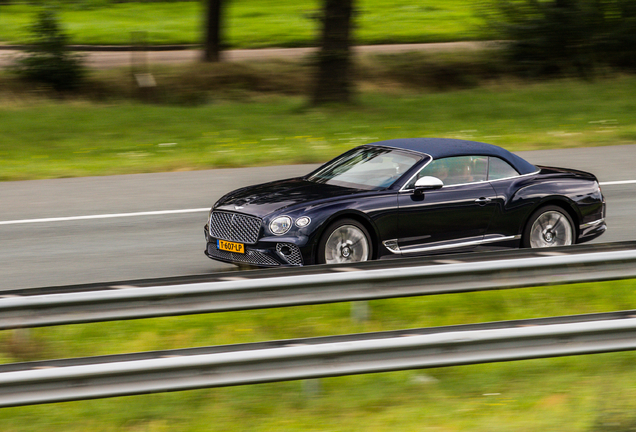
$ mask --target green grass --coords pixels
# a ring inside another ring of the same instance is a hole
[[[620,353],[409,371],[322,379],[320,395],[311,396],[303,392],[301,381],[139,396],[5,409],[0,410],[0,422],[3,432],[55,430],[66,431],[254,431],[287,430],[296,431],[495,431],[626,431],[635,424],[634,353]],[[349,303],[142,320],[53,327],[32,330],[29,358],[59,358],[316,336],[607,311],[632,308],[636,300],[636,280],[384,300],[370,302],[370,320],[364,323],[351,323]],[[9,331],[0,335],[2,361],[9,362],[19,359]]]
[[[201,42],[203,23],[203,3],[198,1],[187,2],[143,3],[122,3],[88,9],[81,8],[77,5],[67,5],[61,9],[61,21],[73,44],[98,44],[124,45],[131,43],[131,32],[147,32],[148,42],[152,44],[197,44]],[[480,39],[485,37],[474,2],[463,0],[434,0],[424,5],[418,0],[361,0],[358,5],[355,39],[360,44],[430,42]],[[315,46],[319,30],[316,17],[322,3],[317,0],[234,0],[228,3],[225,35],[227,44],[234,48],[248,48],[278,46]],[[34,20],[36,6],[18,4],[0,6],[0,42],[17,43],[26,41],[25,26]]]
[[[433,136],[475,139],[518,150],[636,143],[636,78],[626,77],[589,82],[561,81],[520,85],[508,80],[469,90],[433,93],[417,85],[393,87],[392,72],[360,84],[365,89],[354,106],[309,108],[301,96],[255,95],[234,81],[227,83],[223,99],[205,94],[205,103],[192,107],[47,99],[4,91],[0,99],[0,180],[10,180],[313,162],[321,162],[357,144],[398,137]],[[322,394],[311,397],[303,393],[301,381],[1,409],[0,428],[3,432],[56,431],[283,431],[555,431],[572,432],[633,430],[636,426],[635,353],[619,353],[321,379]],[[349,304],[339,304],[33,329],[28,343],[14,342],[12,332],[0,332],[0,362],[85,356],[408,328],[630,309],[636,304],[636,280],[377,301],[371,302],[371,319],[365,323],[351,323]],[[167,4],[123,4],[105,9],[63,11],[62,18],[75,43],[128,44],[131,31],[148,31],[150,43],[197,43],[201,16],[197,2]],[[408,42],[473,39],[480,36],[474,30],[477,19],[469,1],[385,2],[361,1],[356,36],[359,43]],[[315,11],[317,2],[278,2],[232,1],[227,39],[233,47],[312,45],[316,35],[316,22],[309,18]],[[20,28],[31,20],[34,9],[24,6],[0,6],[0,40],[13,42],[25,40]],[[158,70],[159,88],[171,77]]]
[[[394,94],[366,92],[360,95],[358,104],[352,106],[307,108],[305,98],[278,96],[248,98],[251,102],[219,100],[203,105],[188,107],[134,103],[113,104],[78,101],[16,100],[7,95],[0,100],[0,159],[2,163],[0,180],[9,180],[206,169],[210,168],[322,162],[356,145],[398,137],[443,137],[471,139],[501,145],[513,151],[524,150],[636,143],[636,123],[632,114],[636,108],[636,78],[624,77],[593,82],[561,81],[520,86],[503,84],[468,90],[432,93],[411,92]]]

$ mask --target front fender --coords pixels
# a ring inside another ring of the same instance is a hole
[[[313,228],[310,234],[312,246],[316,248],[327,227],[336,220],[343,218],[352,218],[363,224],[368,230],[374,245],[374,257],[377,258],[380,242],[386,239],[397,238],[397,222],[398,218],[397,201],[397,193],[392,191],[360,197],[359,195],[355,200],[350,200],[333,203],[328,203],[312,209],[306,214],[311,216]]]

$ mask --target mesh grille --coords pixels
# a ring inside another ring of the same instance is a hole
[[[303,264],[302,256],[300,250],[296,245],[289,243],[277,243],[276,248],[277,252],[291,265],[298,266],[304,265]],[[290,252],[288,255],[282,254],[281,250],[285,247],[289,248]]]
[[[235,242],[254,244],[258,239],[261,223],[261,219],[236,213],[218,212],[213,212],[210,218],[209,230],[212,237]]]
[[[246,249],[245,254],[223,251],[219,250],[211,243],[208,248],[208,254],[212,257],[233,262],[267,266],[278,266],[280,265],[276,260],[269,256],[257,251]]]

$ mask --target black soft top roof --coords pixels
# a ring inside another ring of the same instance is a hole
[[[520,157],[500,147],[490,144],[472,141],[455,139],[441,138],[408,138],[404,139],[395,139],[371,143],[367,145],[389,147],[408,150],[430,155],[434,159],[438,159],[453,156],[465,156],[469,155],[490,156],[498,157],[508,162],[521,174],[529,174],[538,171],[537,167],[531,164]]]

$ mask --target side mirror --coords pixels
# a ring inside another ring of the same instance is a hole
[[[414,186],[414,190],[416,194],[420,194],[428,190],[433,190],[440,189],[444,186],[443,182],[439,178],[430,176],[424,176],[416,181]]]

